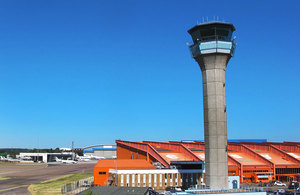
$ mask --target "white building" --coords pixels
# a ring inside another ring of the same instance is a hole
[[[81,149],[83,149],[83,154],[86,156],[92,156],[101,157],[107,159],[116,158],[116,145],[92,145],[94,146],[89,146]]]
[[[56,157],[60,159],[64,159],[65,160],[69,158],[72,158],[72,153],[70,152],[65,152],[61,153],[21,153],[19,154],[19,158],[26,158],[30,157],[34,162],[36,162],[40,161],[45,163],[50,162],[55,162]]]

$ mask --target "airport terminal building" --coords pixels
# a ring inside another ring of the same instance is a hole
[[[19,158],[24,159],[28,158],[32,159],[33,162],[42,162],[46,163],[51,162],[55,162],[57,157],[58,158],[61,159],[66,160],[73,157],[73,153],[71,152],[65,152],[61,153],[21,153],[19,154]]]
[[[228,175],[239,175],[241,183],[246,182],[258,182],[266,183],[276,179],[285,182],[300,181],[300,142],[285,142],[281,143],[269,142],[258,143],[252,142],[242,142],[240,143],[228,142]],[[162,165],[167,168],[171,166],[173,161],[188,161],[192,162],[205,160],[205,147],[204,142],[190,142],[186,143],[182,142],[156,142],[150,141],[136,142],[132,142],[120,140],[116,140],[117,146],[117,153],[118,159],[145,159],[151,163],[158,162]]]
[[[106,159],[115,158],[116,158],[116,145],[92,145],[94,146],[90,146],[82,148],[83,150],[83,154],[86,156],[91,156],[102,157]]]
[[[160,189],[164,189],[169,186],[182,186],[186,188],[192,185],[203,183],[204,166],[204,162],[200,161],[194,162],[183,162],[185,161],[172,162],[172,168],[165,168],[157,167],[159,163],[155,166],[146,160],[144,159],[111,159],[109,160],[99,160],[94,169],[94,185],[106,186],[141,187],[151,187],[157,190]]]
[[[117,159],[113,161],[100,160],[94,168],[95,185],[108,185],[140,187],[153,187],[156,189],[162,189],[168,186],[179,186],[188,187],[192,185],[200,185],[205,182],[205,147],[204,142],[194,141],[196,142],[155,142],[151,141],[133,142],[121,140],[116,140],[117,146]],[[250,182],[251,183],[268,183],[272,181],[277,180],[284,182],[300,181],[300,142],[285,142],[281,143],[269,142],[248,142],[228,142],[228,170],[229,180],[231,180],[233,175],[234,180],[230,181],[229,186],[234,184]],[[143,162],[138,162],[138,160],[143,160]]]

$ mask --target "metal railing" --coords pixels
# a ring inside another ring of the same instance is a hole
[[[262,187],[243,187],[245,188],[235,189],[226,189],[216,190],[212,190],[208,188],[196,189],[198,188],[190,188],[184,192],[186,192],[196,194],[207,194],[224,193],[235,193],[252,192],[266,192],[266,190]]]
[[[89,188],[93,185],[94,179],[94,177],[90,177],[88,178],[79,180],[79,181],[73,183],[69,183],[61,187],[61,193],[64,194],[76,194]]]
[[[230,38],[231,37],[226,36],[216,35],[212,35],[210,36],[202,36],[201,39],[198,39],[199,42],[212,41],[212,40],[227,41],[231,41]]]

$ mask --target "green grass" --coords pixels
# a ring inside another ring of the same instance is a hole
[[[0,180],[5,180],[10,178],[4,177],[0,177]]]
[[[0,161],[0,164],[17,164],[17,162],[10,162]]]
[[[93,176],[93,174],[89,174],[85,173],[86,174],[76,174],[68,175],[58,178],[42,182],[43,183],[33,184],[28,187],[28,189],[32,195],[45,195],[43,194],[56,195],[61,194],[61,187],[66,184],[71,183],[73,183],[79,180]]]

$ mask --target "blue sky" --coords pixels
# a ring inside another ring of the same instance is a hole
[[[235,55],[230,61],[226,73],[228,139],[248,138],[265,138],[271,141],[299,141],[300,117],[300,48],[299,1],[180,1],[168,0],[146,1],[135,0],[121,1],[98,1],[58,0],[44,1],[0,0],[0,147],[69,147],[74,140],[76,147],[86,146],[94,144],[111,144],[117,139],[137,141],[148,140],[162,141],[192,139],[203,139],[202,76],[197,63],[192,59],[186,43],[192,41],[187,30],[208,17],[210,21],[216,17],[234,24],[237,30],[235,34],[238,43]]]

